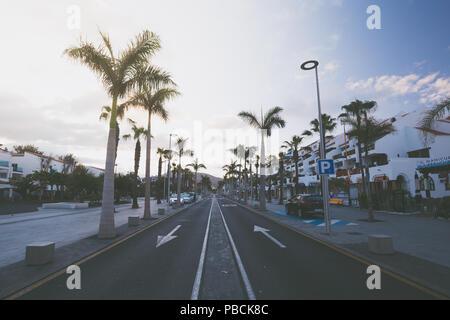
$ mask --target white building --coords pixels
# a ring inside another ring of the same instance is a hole
[[[0,192],[2,193],[6,191],[10,194],[8,195],[11,196],[11,194],[10,190],[12,190],[12,186],[9,184],[9,180],[13,173],[13,169],[11,161],[11,153],[8,152],[2,149],[0,149]],[[21,168],[16,168],[17,171],[21,170]],[[14,174],[21,174],[18,172]]]
[[[408,113],[402,113],[390,119],[384,120],[391,122],[397,131],[380,139],[369,147],[369,169],[371,182],[395,181],[413,196],[419,193],[424,197],[438,198],[450,196],[450,184],[449,180],[450,166],[450,118],[438,121],[431,131],[432,140],[426,147],[423,140],[423,129],[417,125],[423,116],[423,109]],[[329,178],[346,178],[349,172],[351,183],[360,183],[362,179],[357,164],[359,162],[357,145],[355,139],[345,142],[345,134],[340,134],[326,144],[327,159],[334,159],[336,174]],[[319,179],[317,172],[317,160],[319,160],[319,145],[317,141],[310,145],[312,152],[299,151],[299,183],[309,187],[318,185]],[[290,172],[292,179],[288,179],[288,186],[292,187],[295,174],[295,167],[292,162],[286,166],[286,172]],[[426,174],[424,168],[437,167],[441,168],[440,172]],[[292,157],[292,151],[288,151],[287,157]],[[364,164],[364,152],[362,152],[363,162]]]
[[[105,170],[103,169],[92,166],[89,166],[85,165],[84,167],[88,169],[88,172],[92,174],[97,177],[103,174],[104,174]]]
[[[26,176],[35,172],[42,171],[53,172],[57,172],[61,173],[65,171],[70,174],[71,169],[68,165],[67,169],[64,161],[51,157],[30,152],[18,153],[9,152],[0,148],[0,195],[6,196],[5,193],[11,198],[14,187],[10,185],[9,181],[12,177],[21,176]],[[86,166],[88,172],[96,176],[98,176],[104,173],[103,169],[90,166]],[[53,186],[48,186],[47,189],[51,190]]]

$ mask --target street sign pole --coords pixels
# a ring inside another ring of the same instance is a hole
[[[322,160],[325,160],[325,156],[326,152],[325,147],[325,140],[322,123],[322,118],[321,107],[319,86],[318,69],[319,62],[314,60],[309,61],[305,62],[301,65],[301,69],[308,71],[309,70],[315,69],[316,81],[317,90],[318,106],[319,121],[320,133],[320,156]],[[328,181],[328,176],[329,175],[325,174],[321,176],[322,194],[323,200],[324,214],[326,230],[326,234],[330,234],[330,224],[329,207],[329,203],[328,196],[329,198]]]
[[[326,233],[330,235],[331,228],[330,224],[329,207],[329,202],[328,198],[329,194],[328,181],[328,175],[321,176],[322,182],[322,192],[324,211],[325,224],[326,228]],[[321,108],[320,95],[319,87],[318,68],[317,64],[315,68],[316,80],[317,91],[318,103],[319,122],[320,130],[320,147],[321,159],[325,161],[325,143],[324,138],[325,140],[323,129]]]

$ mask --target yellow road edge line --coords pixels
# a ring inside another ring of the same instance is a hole
[[[99,250],[71,264],[72,265],[80,265],[105,252],[119,245],[133,237],[143,232],[176,215],[192,207],[193,206],[189,206],[181,209],[143,228],[132,233],[124,238],[112,243],[106,247]],[[65,273],[69,265],[47,276],[42,279],[35,282],[15,292],[4,298],[4,300],[14,300],[20,297],[44,284]],[[195,204],[200,204],[203,200],[199,202]]]
[[[233,200],[232,201],[243,208],[253,213],[261,216],[277,224],[301,235],[306,237],[340,253],[369,266],[374,264],[360,257],[359,257],[354,254],[343,249],[337,247],[323,240],[316,238],[293,227],[285,224],[272,218],[265,215],[257,211],[250,207],[245,206]],[[438,299],[443,300],[449,300],[449,297],[425,287],[392,271],[380,267],[381,271],[386,274],[394,278],[430,295]]]

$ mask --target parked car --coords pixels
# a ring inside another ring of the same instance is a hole
[[[193,193],[192,195],[189,193],[183,193],[182,195],[181,193],[181,198],[182,198],[184,203],[187,204],[193,203],[194,199]]]
[[[287,201],[286,206],[286,211],[288,215],[298,216],[304,218],[311,217],[315,215],[323,216],[324,212],[323,207],[323,199],[321,195],[301,194],[302,195],[297,195]]]
[[[178,203],[178,199],[177,194],[173,194],[170,196],[169,203],[170,205],[174,205]],[[181,203],[182,205],[184,202],[184,200],[182,196],[181,197],[180,201]]]

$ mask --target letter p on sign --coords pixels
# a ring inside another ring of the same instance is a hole
[[[334,162],[333,160],[320,160],[318,161],[319,175],[328,175],[333,174],[335,173]]]

